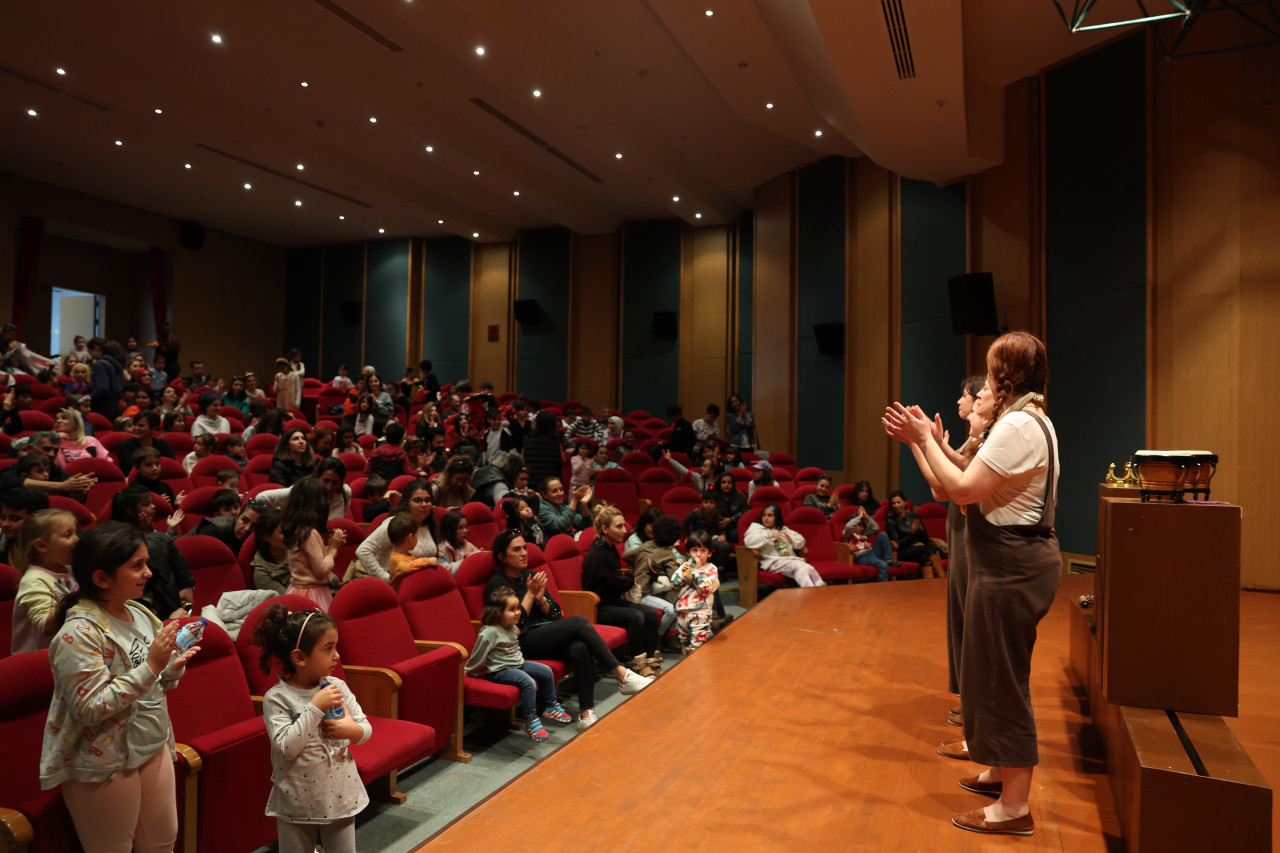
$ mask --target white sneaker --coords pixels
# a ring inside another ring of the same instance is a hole
[[[653,679],[642,676],[635,672],[628,670],[623,680],[620,684],[620,692],[625,695],[633,695],[639,692],[650,684]]]
[[[583,731],[595,724],[598,720],[593,710],[588,709],[580,715],[576,722],[576,727],[578,731]]]

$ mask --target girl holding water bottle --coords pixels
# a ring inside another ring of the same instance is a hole
[[[60,785],[84,851],[172,851],[177,835],[173,740],[165,693],[177,685],[186,664],[200,649],[194,645],[181,652],[177,646],[178,622],[164,624],[137,601],[150,577],[143,534],[137,526],[109,521],[85,532],[71,551],[71,571],[79,588],[61,600],[56,615],[57,629],[48,648],[55,686],[46,724],[40,767],[40,786],[47,791]]]
[[[373,730],[347,684],[332,675],[339,662],[337,629],[333,620],[319,609],[291,612],[277,603],[267,610],[254,633],[254,644],[261,648],[260,667],[269,674],[273,658],[282,662],[281,682],[268,690],[264,698],[263,711],[271,746],[273,788],[265,812],[277,820],[280,853],[312,853],[318,838],[326,853],[355,853],[355,816],[370,802],[346,744],[367,742]]]

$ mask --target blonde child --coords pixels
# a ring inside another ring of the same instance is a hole
[[[263,714],[271,746],[273,788],[264,812],[277,820],[280,853],[312,853],[318,839],[326,853],[355,853],[355,816],[370,802],[347,745],[364,743],[372,734],[371,725],[346,683],[332,675],[340,660],[337,650],[338,632],[333,619],[316,609],[290,613],[282,604],[275,604],[268,609],[254,633],[254,643],[262,649],[259,663],[264,673],[270,673],[273,657],[282,663],[281,681],[266,692],[263,702]]]
[[[23,573],[18,588],[13,613],[11,655],[48,648],[53,634],[57,627],[56,612],[58,605],[65,596],[78,588],[69,568],[73,549],[78,539],[73,515],[65,510],[49,509],[35,512],[26,519],[21,529],[18,567]]]
[[[700,646],[712,637],[711,624],[713,616],[713,598],[719,587],[718,573],[715,565],[710,561],[713,552],[711,537],[705,531],[695,530],[687,537],[687,548],[690,558],[681,564],[673,574],[671,580],[679,592],[675,607],[677,613],[676,626],[683,654],[687,654]]]
[[[326,613],[332,601],[331,583],[336,553],[346,539],[346,533],[340,528],[330,532],[327,549],[322,532],[325,528],[329,512],[329,499],[326,487],[315,477],[306,477],[293,485],[283,512],[281,525],[284,543],[288,548],[287,560],[290,570],[290,583],[286,593],[301,595],[312,600],[321,611]]]
[[[85,852],[173,850],[178,828],[174,769],[174,741],[165,694],[177,684],[189,659],[200,650],[198,645],[176,655],[177,620],[165,625],[134,599],[142,594],[149,574],[146,545],[140,528],[119,522],[107,522],[85,532],[72,550],[71,567],[80,590],[64,597],[54,621],[62,626],[50,643],[49,658],[55,685],[46,724],[40,768],[41,789],[50,790],[59,786]]]
[[[390,582],[393,588],[398,591],[400,584],[406,576],[422,569],[438,566],[439,562],[436,557],[414,557],[413,553],[418,541],[417,533],[419,526],[412,516],[405,512],[394,515],[389,521],[387,528],[387,535],[392,544],[389,566]]]
[[[522,615],[520,599],[509,587],[501,587],[490,593],[481,620],[483,625],[464,668],[468,674],[486,677],[493,682],[516,686],[520,692],[520,713],[525,732],[536,742],[545,741],[550,737],[538,717],[537,700],[541,694],[542,719],[567,724],[573,720],[556,699],[554,675],[550,667],[538,662],[525,660],[520,649],[518,625]]]

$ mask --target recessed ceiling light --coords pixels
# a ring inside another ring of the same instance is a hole
[[[61,76],[65,76],[67,71],[60,67],[55,69],[56,73]]]
[[[379,234],[381,234],[385,233],[385,228],[379,228],[378,231]]]
[[[513,195],[516,196],[520,196],[520,192],[518,191],[513,191]]]
[[[377,122],[377,118],[375,117],[370,117],[369,119],[370,123],[375,123]]]
[[[714,14],[713,10],[709,9],[705,11],[705,16],[710,17],[714,15]]]
[[[341,215],[337,218],[339,218],[339,220],[345,220],[345,215]]]
[[[296,165],[296,169],[300,171],[304,170],[304,164],[300,163]]]
[[[302,201],[300,200],[295,200],[294,204],[297,208],[298,207],[302,206]]]
[[[163,110],[159,108],[154,109],[155,114],[162,114]]]
[[[814,134],[816,138],[817,137],[821,137],[823,134],[823,130],[815,130]]]
[[[701,219],[703,215],[699,212],[694,214],[696,219]]]
[[[480,236],[479,232],[473,232],[473,235],[472,235],[474,239],[478,239]]]
[[[38,116],[38,112],[34,109],[28,109],[27,114],[32,117],[34,117]]]
[[[433,146],[429,145],[425,147],[425,151],[428,153],[432,153],[434,150]]]
[[[185,169],[191,169],[192,167],[190,163],[187,163],[183,165]]]
[[[115,143],[116,146],[122,146],[123,142],[120,140],[116,140]]]
[[[479,176],[480,174],[481,173],[477,170],[473,170],[473,175],[475,176]]]
[[[766,109],[772,109],[774,108],[774,104],[770,102],[771,103],[766,103]]]
[[[535,97],[541,97],[542,93],[540,89],[534,89],[531,94]]]
[[[616,153],[615,155],[615,159],[622,159],[623,156],[622,153]]]
[[[302,81],[300,85],[303,87],[308,87],[309,83],[306,81]]]
[[[211,37],[212,42],[216,44],[221,44],[223,40],[220,34],[213,34]]]
[[[486,52],[484,46],[477,46],[475,49],[475,53],[479,56],[484,56]]]
[[[252,188],[251,184],[247,182],[243,184],[244,189],[248,190],[252,189]]]
[[[438,223],[439,224],[443,225],[444,224],[444,220],[439,218]]]
[[[680,197],[678,196],[673,196],[672,199],[673,202],[678,202],[680,201]]]

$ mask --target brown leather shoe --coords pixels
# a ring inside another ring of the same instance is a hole
[[[983,808],[953,816],[953,824],[960,828],[979,833],[988,834],[1005,834],[1025,836],[1033,836],[1034,828],[1034,822],[1030,813],[1021,817],[1008,820],[990,822],[985,819]]]
[[[998,798],[1002,795],[1002,781],[986,782],[980,781],[978,776],[964,777],[959,780],[960,787],[975,793],[981,794]]]
[[[970,760],[970,755],[963,739],[954,741],[942,743],[937,750],[938,754],[946,757],[961,760]]]
[[[962,715],[948,715],[948,724],[959,727],[963,727],[963,719]]]

